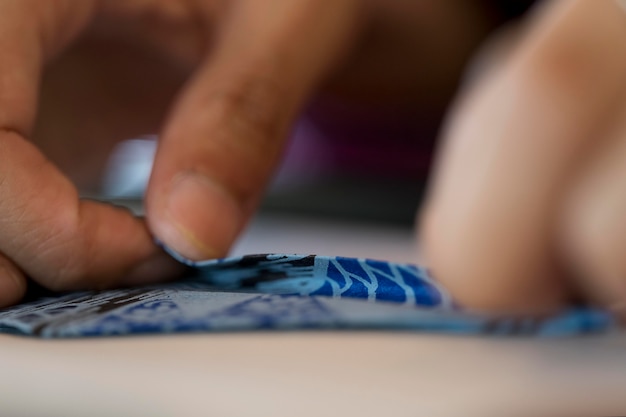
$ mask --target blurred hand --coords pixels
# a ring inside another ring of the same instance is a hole
[[[429,266],[465,307],[499,312],[546,314],[579,299],[618,309],[626,300],[626,16],[617,2],[576,0],[550,3],[529,25],[527,34],[503,66],[492,71],[462,97],[450,121],[421,226],[423,243]]]
[[[24,295],[27,275],[48,288],[61,290],[129,285],[173,277],[178,267],[153,244],[153,235],[190,259],[223,256],[252,213],[281,154],[289,127],[304,103],[321,88],[360,102],[387,102],[409,106],[431,104],[452,91],[466,58],[491,25],[477,9],[463,1],[291,0],[1,0],[0,13],[0,307],[16,302]],[[124,210],[79,199],[75,185],[88,186],[116,141],[160,130],[161,141],[147,195],[147,225]]]

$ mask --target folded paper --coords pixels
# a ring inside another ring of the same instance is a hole
[[[191,332],[296,329],[379,329],[477,334],[525,334],[557,336],[606,330],[614,325],[613,319],[605,312],[583,308],[573,308],[548,318],[497,317],[469,312],[458,307],[443,286],[432,279],[426,269],[414,265],[363,259],[306,255],[254,255],[199,262],[192,262],[172,253],[178,259],[191,267],[188,276],[179,282],[128,289],[80,292],[45,297],[0,311],[0,331],[48,338]]]

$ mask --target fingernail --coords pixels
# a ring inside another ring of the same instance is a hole
[[[174,179],[171,193],[168,200],[167,209],[168,220],[173,227],[172,235],[164,237],[163,241],[181,255],[193,260],[209,259],[224,255],[235,238],[240,226],[241,218],[240,209],[230,195],[221,187],[207,177],[196,174],[182,174]]]
[[[122,280],[119,284],[127,286],[137,286],[161,282],[165,282],[174,280],[180,278],[187,268],[183,265],[162,251],[148,258],[131,269]]]

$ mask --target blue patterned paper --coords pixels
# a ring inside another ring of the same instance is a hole
[[[353,298],[384,301],[428,307],[450,307],[450,298],[443,288],[432,280],[425,269],[413,265],[354,258],[292,255],[256,255],[192,263],[182,258],[177,258],[198,270],[204,279],[225,289],[254,288],[261,292],[287,294],[296,294],[304,296],[326,296],[338,298]]]
[[[362,259],[308,255],[254,255],[193,263],[173,253],[176,258],[192,267],[192,271],[186,279],[176,283],[138,288],[96,292],[81,292],[46,298],[0,311],[0,331],[45,337],[74,337],[182,332],[287,329],[379,329],[466,333],[564,335],[603,330],[613,326],[612,317],[598,310],[574,309],[545,319],[493,317],[465,312],[456,307],[446,290],[429,276],[427,270],[414,265]]]

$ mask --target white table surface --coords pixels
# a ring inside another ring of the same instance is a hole
[[[571,416],[626,415],[626,337],[622,334],[556,339],[464,337],[392,332],[284,332],[161,336],[76,340],[42,340],[0,335],[0,417],[147,416],[426,416]],[[256,220],[235,248],[235,253],[291,252],[347,255],[410,261],[415,257],[411,230],[362,226],[274,217]]]

